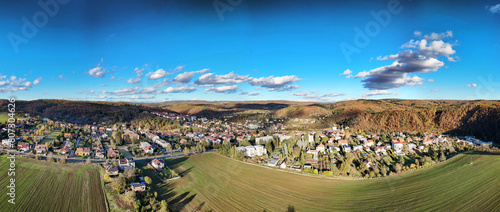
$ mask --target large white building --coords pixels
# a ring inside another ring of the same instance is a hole
[[[260,145],[257,145],[253,146],[237,147],[238,152],[239,151],[243,151],[244,156],[248,157],[261,156],[267,153],[267,149],[263,147],[265,146]]]
[[[272,140],[274,138],[271,136],[265,136],[263,137],[255,138],[255,143],[261,145],[259,144],[264,144]]]

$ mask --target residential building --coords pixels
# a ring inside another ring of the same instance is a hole
[[[339,140],[338,143],[339,146],[348,146],[349,145],[347,140]]]
[[[151,163],[152,166],[156,169],[163,169],[164,167],[164,161],[160,159],[154,159]]]
[[[253,146],[237,147],[237,151],[242,151],[244,155],[244,156],[249,157],[261,156],[265,154],[267,154],[267,149],[263,147],[265,146],[259,145],[255,145]]]
[[[135,183],[131,183],[130,186],[131,190],[134,191],[145,191],[146,189],[146,185],[142,183],[141,183],[133,182]]]
[[[90,148],[89,147],[85,147],[83,148],[77,148],[76,152],[74,153],[78,156],[90,156],[91,152]]]
[[[117,167],[111,164],[106,164],[104,168],[105,168],[107,174],[111,176],[118,175],[118,173],[119,171]]]
[[[123,158],[125,159],[120,159],[118,165],[121,170],[123,170],[129,167],[134,168],[135,168],[135,163],[133,159],[129,158]]]
[[[316,148],[316,150],[320,151],[321,152],[325,152],[325,146],[323,144],[319,144]]]
[[[2,141],[2,145],[10,148],[11,147],[13,146],[15,141],[13,140],[15,139],[3,139]]]
[[[112,149],[114,148],[109,148],[107,152],[107,155],[109,158],[113,158],[118,157],[119,153],[119,151],[117,150]]]
[[[17,146],[18,151],[25,151],[25,152],[30,150],[31,149],[31,145],[29,143],[25,142],[19,142]]]
[[[317,150],[309,150],[305,153],[307,154],[311,154],[313,157],[313,159],[317,160],[318,159],[318,155],[319,151]]]
[[[264,144],[272,140],[274,138],[271,136],[265,136],[263,137],[255,138],[255,143],[259,145],[262,144]]]
[[[39,144],[35,146],[36,155],[37,154],[43,154],[47,153],[48,149],[48,145],[44,144],[45,145]]]

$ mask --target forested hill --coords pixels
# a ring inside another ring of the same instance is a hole
[[[219,117],[226,115],[250,117],[269,116],[292,118],[321,118],[320,124],[316,127],[329,127],[333,124],[343,124],[355,129],[379,131],[402,131],[448,133],[459,135],[473,135],[488,141],[493,140],[496,144],[500,144],[500,101],[425,100],[410,100],[386,99],[384,100],[357,100],[334,103],[312,103],[284,101],[210,102],[193,102],[189,101],[148,104],[107,102],[95,102],[52,100],[18,101],[16,105],[17,109],[34,115],[38,115],[55,120],[62,120],[75,123],[111,122],[127,122],[140,116],[145,111],[162,111],[210,117]],[[1,111],[7,111],[7,100],[0,100]]]
[[[16,101],[16,110],[20,112],[32,114],[30,116],[40,116],[49,118],[53,120],[59,120],[73,123],[86,124],[90,124],[94,122],[100,123],[105,122],[109,123],[122,122],[128,122],[141,114],[145,111],[151,111],[151,108],[148,107],[117,102],[96,102],[78,101],[56,100],[36,100],[32,101]],[[1,100],[0,103],[1,111],[7,111],[7,106],[8,102],[5,100]]]

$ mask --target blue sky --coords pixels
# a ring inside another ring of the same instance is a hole
[[[155,102],[173,100],[286,100],[331,102],[361,98],[446,99],[500,99],[500,82],[498,70],[500,43],[500,1],[472,1],[458,4],[454,1],[365,1],[343,2],[319,1],[229,1],[225,0],[205,1],[89,1],[53,0],[47,8],[34,1],[22,1],[4,2],[0,8],[0,50],[0,97],[5,98],[13,96],[19,99],[54,99]]]

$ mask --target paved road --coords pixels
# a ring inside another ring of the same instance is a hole
[[[143,160],[156,158],[161,159],[171,158],[184,157],[184,154],[179,154],[177,155],[168,155],[156,156],[140,157],[132,158],[136,161],[143,161]],[[35,157],[35,154],[29,153],[24,153],[14,150],[10,150],[2,149],[1,151],[17,155],[23,155]],[[67,163],[68,162],[85,162],[88,160],[86,159],[70,158],[66,158]],[[93,163],[102,163],[106,161],[105,159],[91,159],[92,164]],[[45,159],[48,156],[38,155],[41,158]],[[204,152],[215,152],[216,150],[211,149],[213,150],[208,150]],[[61,158],[63,157],[53,156],[53,158]],[[195,153],[190,153],[193,154]]]

